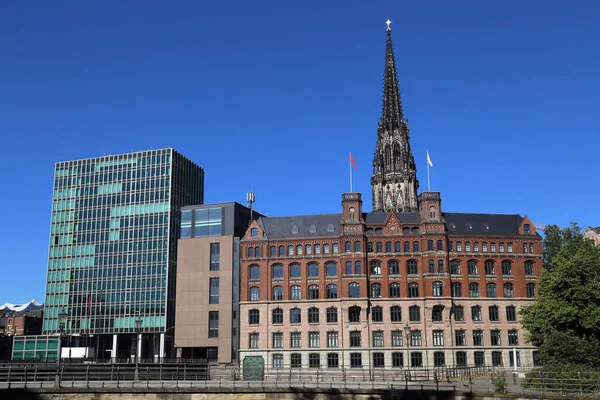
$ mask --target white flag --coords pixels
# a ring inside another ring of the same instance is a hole
[[[427,151],[427,161],[429,166],[432,167],[433,167],[433,165],[429,155],[428,150]]]

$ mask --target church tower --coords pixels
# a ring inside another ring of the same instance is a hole
[[[373,175],[371,179],[372,191],[373,211],[418,212],[418,204],[417,191],[419,184],[416,175],[416,168],[409,141],[409,129],[408,120],[404,119],[391,37],[390,21],[388,21],[384,79],[382,115],[378,125],[377,141],[373,164]]]

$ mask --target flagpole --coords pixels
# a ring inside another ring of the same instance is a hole
[[[352,162],[350,161],[351,159],[351,152],[349,152],[349,156],[350,156],[349,160],[350,176],[350,191],[352,194],[352,188],[353,190],[352,183]]]
[[[428,192],[430,192],[430,169],[429,156],[427,151],[427,166],[428,184]]]

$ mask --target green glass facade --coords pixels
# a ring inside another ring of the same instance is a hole
[[[161,149],[57,163],[55,169],[45,308],[43,327],[43,334],[54,334],[58,332],[58,315],[63,309],[67,314],[65,333],[104,334],[134,333],[134,321],[138,315],[143,319],[141,333],[162,333],[174,325],[174,308],[177,241],[180,229],[180,207],[203,202],[204,170],[172,149]]]
[[[40,336],[14,336],[12,359],[17,360],[21,360],[25,359],[30,360],[41,360],[45,361],[50,360],[56,360],[58,355],[59,345],[59,336]]]

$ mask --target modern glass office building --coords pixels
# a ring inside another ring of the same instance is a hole
[[[78,347],[93,347],[97,357],[128,357],[133,347],[134,334],[138,334],[138,352],[141,357],[162,357],[171,355],[174,319],[177,248],[180,224],[180,207],[203,203],[204,170],[171,148],[139,152],[57,163],[55,169],[45,310],[43,328],[43,334],[59,333],[58,313],[67,313],[63,345]],[[135,319],[142,319],[141,328],[136,328]]]

